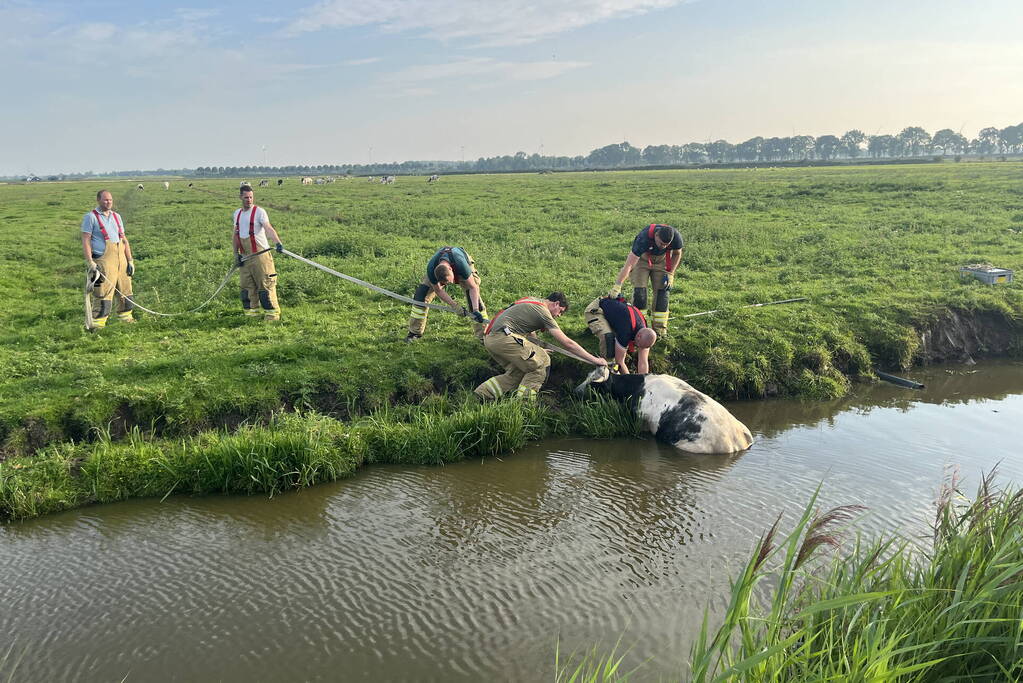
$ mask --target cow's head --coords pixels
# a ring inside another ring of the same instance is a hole
[[[610,369],[606,366],[599,366],[590,372],[586,378],[575,390],[576,395],[580,397],[584,395],[591,384],[600,384],[606,382],[610,375]]]

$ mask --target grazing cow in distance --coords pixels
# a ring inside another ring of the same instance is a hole
[[[283,185],[284,180],[282,179],[278,179],[277,182],[277,186],[279,187]]]
[[[240,182],[239,187],[240,188],[247,185],[250,185],[249,181],[245,180],[244,180]]]
[[[259,187],[268,187],[269,185],[269,181],[265,179],[264,179],[259,182]]]
[[[381,177],[381,181],[379,181],[383,184],[393,184],[395,180],[395,176],[384,176],[386,177]]]
[[[669,375],[655,374],[610,374],[607,367],[597,367],[576,390],[576,394],[583,395],[588,387],[604,392],[631,405],[646,427],[660,441],[670,444],[683,451],[694,453],[733,453],[751,448],[753,441],[751,431],[718,402],[679,379]]]
[[[310,177],[303,177],[301,181],[302,186],[303,185],[309,185],[313,184],[313,179]]]
[[[321,185],[325,183],[326,181],[322,178],[318,178],[314,181],[316,185]]]
[[[432,183],[438,180],[439,180],[439,175],[436,174],[429,176],[428,183]]]
[[[142,183],[138,183],[135,190],[140,191],[144,190],[144,186]]]
[[[170,184],[169,182],[165,181],[163,182],[163,186],[165,190],[169,190]]]
[[[188,183],[188,188],[192,188],[194,184],[192,183]]]

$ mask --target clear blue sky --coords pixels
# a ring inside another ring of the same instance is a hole
[[[0,111],[0,175],[230,165],[356,163],[418,159],[466,159],[518,152],[573,155],[625,139],[637,146],[794,134],[895,133],[909,125],[958,130],[972,138],[981,127],[1014,125],[1023,121],[1023,0],[498,0],[356,0],[220,2],[215,9],[149,0],[0,0],[0,58],[7,87]]]

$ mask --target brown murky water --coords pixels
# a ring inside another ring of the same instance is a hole
[[[920,392],[885,384],[861,388],[849,399],[826,404],[774,401],[728,405],[758,438],[750,452],[724,457],[684,455],[650,441],[548,441],[507,457],[434,468],[372,467],[345,481],[275,498],[226,497],[137,501],[94,507],[0,528],[0,680],[52,681],[552,680],[558,640],[563,653],[597,644],[609,650],[620,637],[630,666],[643,662],[640,680],[679,677],[704,609],[720,610],[727,594],[728,578],[745,559],[756,539],[781,511],[794,516],[823,481],[822,504],[862,503],[871,508],[862,528],[922,536],[945,465],[958,463],[970,492],[982,473],[998,465],[1001,482],[1023,483],[1018,437],[1023,416],[1023,363],[1003,363],[934,369],[910,374],[929,386]]]

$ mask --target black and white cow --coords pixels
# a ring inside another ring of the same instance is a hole
[[[607,393],[619,400],[626,401],[634,408],[646,427],[660,441],[668,443],[683,451],[695,453],[731,453],[746,450],[753,444],[752,432],[719,403],[678,378],[661,374],[610,374],[605,366],[594,370],[576,390],[576,394],[583,395],[588,387]]]
[[[277,182],[277,186],[279,187],[283,185],[284,180],[282,179],[278,179]]]

